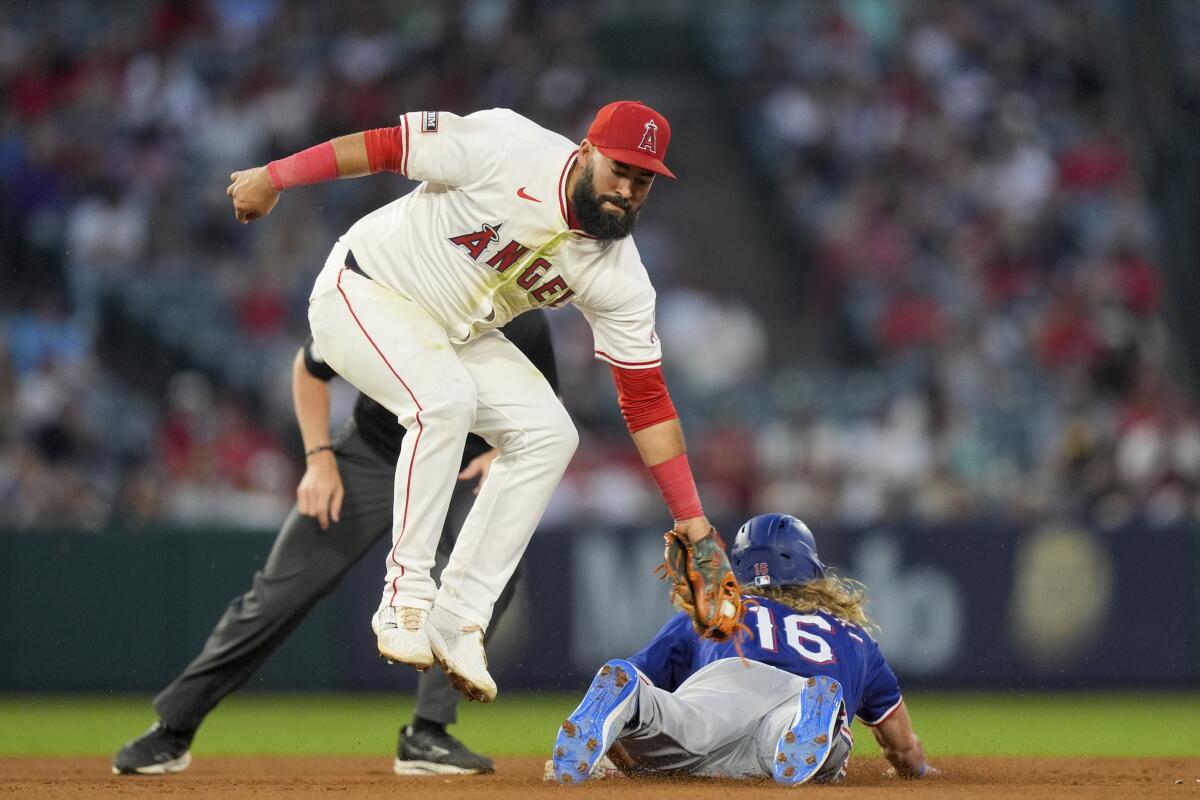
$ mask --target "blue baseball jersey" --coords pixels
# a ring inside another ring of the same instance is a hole
[[[877,644],[863,629],[820,611],[801,614],[784,604],[756,596],[746,612],[745,622],[751,633],[740,641],[743,657],[804,677],[822,675],[834,678],[842,685],[848,718],[857,717],[869,726],[878,725],[900,705],[901,695],[897,679],[884,658]],[[660,688],[673,691],[699,669],[718,660],[741,657],[732,641],[716,642],[700,638],[687,614],[681,612],[670,620],[642,650],[630,658],[631,662]]]

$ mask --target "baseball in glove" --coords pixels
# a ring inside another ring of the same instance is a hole
[[[665,535],[665,563],[659,567],[660,577],[672,581],[671,601],[676,608],[689,614],[698,633],[703,637],[719,641],[730,638],[741,631],[744,606],[724,545],[714,528],[707,536],[696,542],[691,542],[685,534],[669,531]]]

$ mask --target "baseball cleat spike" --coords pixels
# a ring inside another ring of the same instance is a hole
[[[579,705],[561,725],[553,749],[553,770],[559,781],[581,783],[588,781],[601,758],[611,747],[637,713],[638,690],[639,682],[635,680],[637,669],[630,663],[619,659],[608,662],[598,671]]]
[[[789,727],[782,731],[777,744],[773,772],[775,780],[779,785],[790,786],[809,782],[817,776],[824,775],[827,768],[837,766],[829,761],[836,748],[833,742],[840,728],[844,704],[842,687],[837,681],[826,676],[817,676],[806,679],[797,699],[795,714]]]

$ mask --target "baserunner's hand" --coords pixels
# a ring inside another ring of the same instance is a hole
[[[316,517],[322,530],[328,529],[330,522],[337,523],[340,518],[340,511],[345,494],[333,451],[326,450],[309,457],[306,471],[297,489],[297,507],[300,513],[307,516]]]
[[[227,189],[227,195],[232,198],[235,215],[238,221],[244,224],[258,219],[269,214],[278,202],[280,192],[276,189],[265,166],[230,173],[231,184]]]

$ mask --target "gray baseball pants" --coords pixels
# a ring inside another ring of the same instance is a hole
[[[745,778],[770,778],[779,737],[791,726],[806,678],[757,662],[730,658],[701,667],[672,693],[638,680],[638,713],[618,740],[639,771],[684,774],[708,777]],[[835,749],[819,776],[840,769],[850,752],[850,744],[840,736],[835,739]]]
[[[335,456],[345,492],[339,523],[322,532],[317,520],[293,508],[278,535],[262,570],[255,574],[250,591],[233,599],[195,660],[153,700],[155,708],[166,727],[193,731],[222,699],[240,687],[283,642],[320,600],[330,593],[346,573],[378,540],[391,531],[394,500],[395,464],[388,462],[366,443],[352,420],[335,439]],[[449,724],[455,722],[459,696],[439,669],[434,669],[419,676],[416,713],[424,719]],[[456,486],[438,548],[433,576],[439,576],[474,497],[472,484],[461,482]],[[493,624],[510,603],[518,576],[514,575],[497,601]]]

